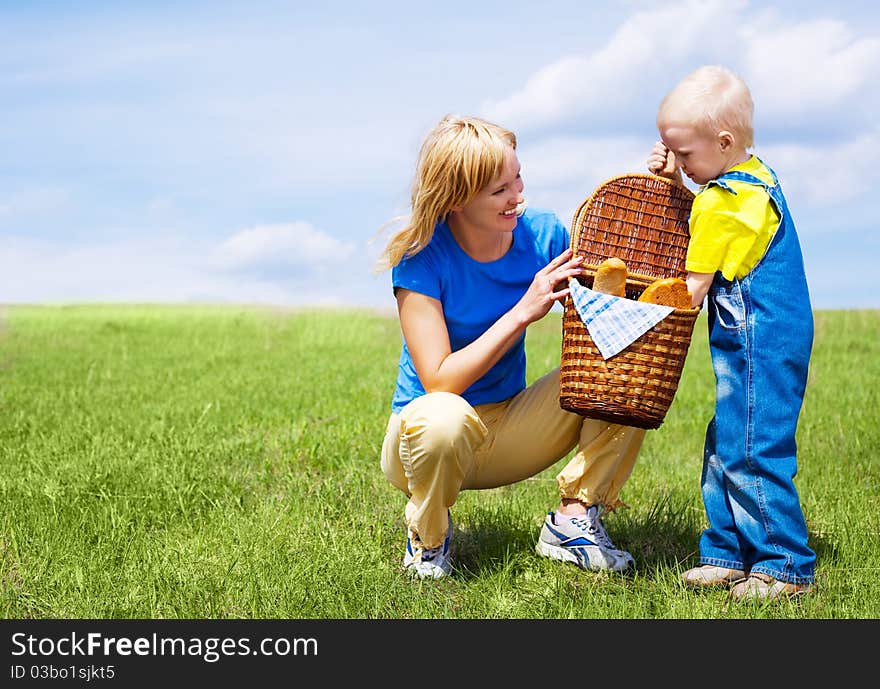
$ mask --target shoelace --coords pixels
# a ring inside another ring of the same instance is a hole
[[[425,548],[422,549],[420,558],[422,562],[430,562],[441,553],[442,549],[442,545],[438,547],[429,549]]]
[[[418,536],[416,535],[411,535],[411,540],[415,550],[419,552],[417,559],[423,562],[429,562],[429,563],[442,553],[443,545],[432,548],[427,548],[423,546]]]
[[[584,517],[580,517],[572,518],[571,521],[583,530],[590,534],[594,541],[598,541],[600,545],[610,549],[616,549],[612,541],[605,530],[597,511],[595,508],[591,508]]]
[[[421,541],[416,534],[413,538],[414,544],[417,544],[417,548],[420,549],[421,553],[419,557],[420,561],[425,562],[430,562],[442,553],[445,543],[433,548],[425,548],[421,543]],[[450,520],[449,527],[451,530],[452,524]]]

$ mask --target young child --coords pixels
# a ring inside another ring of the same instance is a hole
[[[812,310],[797,233],[776,174],[762,160],[746,152],[753,144],[753,101],[742,79],[720,66],[703,66],[684,78],[663,100],[656,115],[661,141],[656,143],[647,161],[649,171],[681,182],[680,170],[701,187],[694,200],[689,222],[691,236],[686,260],[687,282],[695,307],[708,295],[707,307],[711,356],[716,380],[715,412],[706,432],[701,487],[709,527],[702,533],[699,544],[701,566],[685,571],[682,580],[691,586],[729,586],[734,599],[770,599],[809,592],[814,584],[815,554],[808,545],[807,527],[793,479],[797,470],[795,434],[805,390],[813,336]]]

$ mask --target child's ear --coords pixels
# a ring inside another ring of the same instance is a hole
[[[718,140],[721,151],[727,151],[735,145],[736,141],[735,137],[732,133],[727,130],[723,130],[718,133]]]

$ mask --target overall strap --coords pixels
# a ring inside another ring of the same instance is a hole
[[[768,186],[766,183],[754,175],[741,171],[733,170],[725,173],[718,177],[716,181],[738,181],[763,186]]]
[[[740,181],[766,187],[768,190],[779,185],[778,177],[773,169],[756,156],[756,158],[770,174],[773,181],[773,185],[768,184],[752,174],[736,170],[729,171],[721,175],[715,180],[710,181],[708,184],[716,183],[727,190],[736,193],[726,184],[720,183],[725,180]]]
[[[758,158],[758,160],[769,172],[773,180],[773,186],[770,185],[754,175],[737,170],[728,171],[717,178],[708,182],[706,186],[716,185],[735,195],[736,191],[726,182],[731,181],[735,181],[747,183],[763,187],[770,197],[780,217],[784,216],[784,209],[785,205],[778,179],[775,171]]]

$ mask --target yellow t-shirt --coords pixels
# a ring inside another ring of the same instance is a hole
[[[704,186],[695,196],[689,220],[690,237],[686,259],[686,270],[699,273],[714,273],[720,270],[726,280],[741,279],[760,261],[771,241],[779,224],[780,219],[770,198],[763,187],[743,182],[724,180],[737,194],[733,194],[715,185]],[[750,174],[773,186],[772,174],[754,155],[748,160],[730,169]]]

